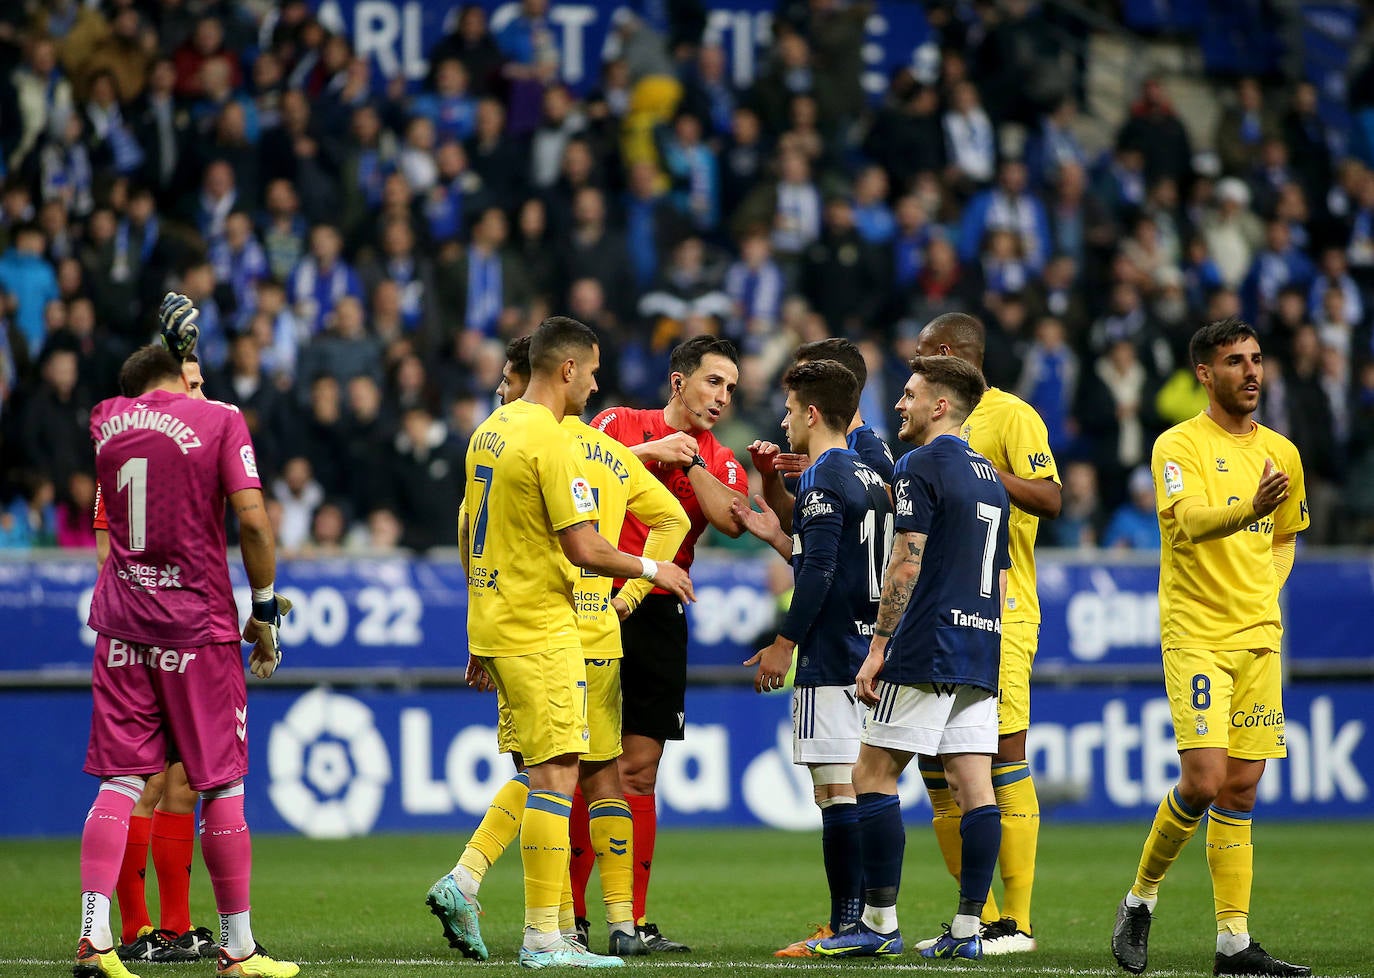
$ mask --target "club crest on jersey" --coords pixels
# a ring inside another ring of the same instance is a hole
[[[1195,718],[1195,731],[1197,736],[1206,736],[1209,731],[1209,727],[1205,715],[1198,713]]]
[[[580,514],[595,512],[596,505],[594,496],[589,483],[585,478],[579,477],[573,480],[571,484],[571,494],[576,512]]]
[[[1176,462],[1167,461],[1164,466],[1163,473],[1164,483],[1167,497],[1172,497],[1183,490],[1183,478],[1181,468]]]
[[[834,511],[830,503],[826,502],[822,493],[818,491],[813,491],[808,494],[803,502],[802,519],[809,519],[819,515],[830,514]]]

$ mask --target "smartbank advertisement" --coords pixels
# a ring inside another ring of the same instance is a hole
[[[250,822],[256,830],[332,838],[386,831],[455,830],[475,826],[499,784],[512,774],[509,760],[495,751],[495,710],[492,698],[463,689],[401,693],[336,688],[280,689],[255,681],[250,687],[248,718],[251,769],[247,794]],[[1086,688],[1036,691],[1028,748],[1047,822],[1147,819],[1179,774],[1166,699],[1143,689]],[[660,770],[658,797],[664,826],[769,826],[788,830],[819,827],[809,781],[792,762],[788,696],[693,688],[689,693],[687,740],[669,746]],[[1260,786],[1260,809],[1266,818],[1368,817],[1373,815],[1374,749],[1367,727],[1369,689],[1300,684],[1285,692],[1287,760],[1271,763]],[[9,784],[43,785],[43,791],[6,793],[0,800],[0,836],[76,835],[96,784],[92,778],[71,777],[83,763],[89,719],[89,695],[78,691],[0,691],[8,742],[26,747],[5,752],[3,776]],[[930,814],[918,778],[908,777],[901,786],[910,821],[922,824]],[[1242,711],[1233,722],[1249,722]]]

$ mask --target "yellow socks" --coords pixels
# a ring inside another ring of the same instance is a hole
[[[526,927],[544,933],[558,933],[563,892],[568,879],[570,853],[569,822],[572,801],[571,796],[547,790],[536,790],[529,793],[520,830],[520,836],[525,883]]]
[[[591,840],[601,882],[608,923],[632,921],[633,842],[633,824],[629,806],[621,797],[592,801],[588,810]]]
[[[942,855],[948,870],[955,880],[959,882],[961,870],[962,840],[960,832],[962,813],[954,799],[942,766],[937,762],[930,766],[923,758],[920,763],[920,769],[933,809],[932,826]],[[982,923],[992,923],[999,919],[998,904],[990,891],[981,916]]]
[[[520,832],[523,814],[530,791],[528,773],[522,770],[498,790],[481,822],[468,842],[457,866],[465,868],[479,886],[488,869],[502,854]]]
[[[1175,786],[1160,804],[1143,850],[1135,881],[1131,888],[1134,895],[1152,905],[1157,896],[1159,884],[1176,858],[1197,830],[1204,813],[1192,811],[1181,798]]]
[[[1248,933],[1248,915],[1253,877],[1252,813],[1227,810],[1214,805],[1209,808],[1206,841],[1207,859],[1213,886],[1218,931],[1238,935]]]
[[[999,861],[1004,890],[1002,913],[1016,921],[1019,930],[1031,934],[1031,898],[1034,881],[1040,817],[1038,798],[1027,762],[1023,761],[996,763],[991,767],[996,802],[1001,814],[1002,837]]]

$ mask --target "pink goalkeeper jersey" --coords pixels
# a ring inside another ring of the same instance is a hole
[[[226,561],[225,506],[227,495],[242,489],[260,487],[252,443],[244,420],[236,406],[155,390],[136,398],[114,397],[99,403],[90,415],[99,489],[107,516],[110,550],[95,587],[88,623],[98,633],[131,642],[176,649],[239,640],[239,624]]]

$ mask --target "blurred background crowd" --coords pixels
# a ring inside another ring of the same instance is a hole
[[[1365,143],[1331,131],[1315,87],[1283,56],[1283,0],[1236,0],[1272,12],[1274,59],[1257,78],[1234,67],[1193,80],[1191,110],[1175,104],[1175,78],[1146,72],[1108,96],[1089,71],[1086,36],[1130,20],[1132,3],[1064,4],[1009,0],[931,0],[923,6],[933,37],[876,97],[861,85],[866,2],[779,0],[758,78],[741,88],[709,32],[703,0],[643,0],[622,8],[585,92],[563,86],[546,0],[521,0],[518,14],[493,33],[482,5],[455,7],[423,80],[386,79],[300,0],[9,0],[0,20],[0,548],[93,546],[90,406],[113,393],[123,356],[155,334],[156,303],[169,288],[197,301],[207,394],[240,406],[249,422],[285,553],[452,545],[466,439],[491,409],[507,341],[555,312],[585,320],[603,337],[600,403],[662,404],[671,346],[702,331],[731,337],[742,350],[740,389],[718,435],[734,448],[781,435],[776,380],[797,344],[834,334],[854,339],[870,361],[863,413],[886,436],[917,331],[942,311],[975,311],[988,323],[987,379],[1028,399],[1046,421],[1065,484],[1064,517],[1041,528],[1043,545],[1157,548],[1147,465],[1154,435],[1206,406],[1187,359],[1187,338],[1204,321],[1240,314],[1259,329],[1267,355],[1262,420],[1295,440],[1306,464],[1315,544],[1374,541],[1374,175]],[[1344,97],[1351,113],[1374,106],[1374,69],[1359,48]]]

